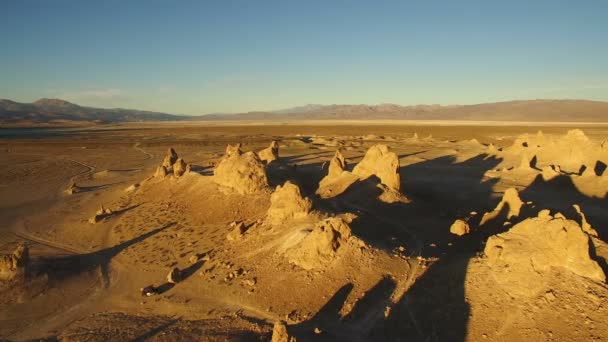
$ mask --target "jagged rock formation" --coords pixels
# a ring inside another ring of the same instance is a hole
[[[24,275],[27,266],[29,262],[29,250],[27,246],[23,244],[19,244],[13,253],[0,257],[0,281],[10,281],[15,279],[20,276]]]
[[[157,167],[154,177],[159,178],[163,178],[167,176],[168,175],[168,171],[166,167],[162,165]]]
[[[329,264],[336,259],[339,254],[344,250],[351,236],[351,230],[347,223],[340,217],[333,217],[317,223],[309,234],[295,247],[287,251],[287,256],[290,262],[308,270],[325,266]]]
[[[171,174],[179,178],[190,171],[190,165],[186,163],[183,159],[179,157],[173,148],[169,148],[165,156],[161,165],[157,167],[154,177],[159,178],[163,178]]]
[[[266,172],[264,165],[255,152],[248,152],[240,154],[231,149],[230,155],[227,151],[227,154],[219,163],[214,170],[214,175],[213,179],[216,183],[225,187],[230,188],[242,194],[251,194],[262,190],[268,188],[268,182]]]
[[[273,140],[268,148],[262,150],[258,152],[258,155],[260,159],[261,160],[267,163],[267,164],[278,159],[279,157],[279,145],[277,141]]]
[[[504,193],[502,199],[493,211],[484,214],[479,225],[483,225],[489,221],[495,219],[503,210],[505,206],[508,206],[507,219],[519,216],[522,207],[524,203],[520,198],[518,191],[514,188],[508,188]]]
[[[172,168],[173,164],[177,161],[178,157],[178,156],[174,149],[173,148],[169,148],[165,156],[161,165],[162,166],[166,168],[168,170]]]
[[[337,150],[334,155],[329,164],[328,173],[329,174],[325,177],[328,178],[334,178],[338,176],[345,170],[347,165],[344,157],[340,151],[341,150]]]
[[[271,203],[267,213],[267,220],[272,224],[279,224],[289,220],[302,218],[307,216],[312,207],[310,199],[303,197],[298,186],[288,181],[283,184],[283,186],[279,185],[272,194],[270,199]]]
[[[505,150],[508,154],[515,156],[528,155],[535,155],[540,169],[548,165],[559,165],[561,169],[570,173],[577,173],[580,169],[581,165],[594,165],[598,161],[604,161],[608,160],[608,151],[599,144],[592,141],[579,129],[568,130],[567,135],[559,137],[551,136],[546,136],[540,132],[535,135],[521,135],[514,141],[513,145]]]
[[[529,297],[534,295],[543,287],[544,279],[550,271],[555,269],[568,271],[583,277],[589,278],[596,281],[605,282],[606,278],[600,266],[590,257],[590,236],[574,221],[565,219],[560,215],[551,216],[546,209],[540,213],[538,217],[527,219],[514,226],[508,232],[490,237],[487,242],[484,252],[486,264],[490,267],[495,280],[513,297]]]
[[[347,164],[345,159],[340,150],[337,150],[329,163],[328,174],[320,181],[319,186],[316,192],[321,198],[329,198],[341,194],[351,185],[360,178],[345,170]]]
[[[175,177],[181,177],[184,173],[185,175],[188,166],[187,165],[182,158],[178,158],[174,164],[173,167],[173,173]]]
[[[591,236],[596,237],[598,237],[598,233],[588,222],[586,218],[586,216],[582,211],[582,210],[578,204],[574,204],[573,207],[577,213],[580,217],[581,221],[580,225],[584,232]]]
[[[398,172],[399,166],[399,160],[397,156],[394,152],[391,152],[387,146],[382,144],[378,144],[371,147],[366,153],[363,159],[357,164],[353,170],[353,174],[358,176],[362,179],[366,179],[374,175],[380,179],[381,183],[393,189],[398,190],[400,189],[400,176]]]
[[[450,228],[450,233],[460,236],[467,234],[470,232],[470,228],[467,222],[463,220],[458,219],[453,222]]]

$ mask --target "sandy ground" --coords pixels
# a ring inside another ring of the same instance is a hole
[[[517,172],[522,155],[489,152],[489,143],[506,150],[523,133],[535,134],[540,128],[545,135],[559,137],[574,127],[525,125],[381,124],[340,123],[271,125],[171,124],[126,125],[5,135],[0,132],[0,252],[9,253],[22,241],[29,245],[33,270],[25,285],[0,287],[0,337],[16,341],[43,338],[66,340],[270,340],[273,322],[283,320],[297,340],[394,341],[562,340],[583,341],[608,339],[608,286],[561,270],[552,271],[540,294],[521,300],[500,289],[481,257],[486,237],[507,228],[507,222],[461,238],[448,232],[454,220],[493,210],[507,188],[515,187],[524,201],[539,207],[567,213],[573,204],[580,204],[601,241],[608,238],[605,179],[581,182],[574,173],[562,182],[538,183],[537,172]],[[269,206],[272,189],[290,179],[311,201],[318,217],[352,213],[358,217],[351,225],[352,233],[363,243],[326,267],[307,271],[289,262],[282,253],[296,233],[313,225],[317,216],[275,227],[260,225]],[[363,183],[341,197],[322,199],[314,194],[327,171],[326,164],[340,146],[351,170],[372,144],[388,144],[400,159],[401,191],[410,201],[387,204],[376,199],[375,187]],[[270,189],[250,196],[227,191],[212,181],[213,167],[223,155],[226,144],[241,143],[244,151],[264,149],[273,139],[280,142],[280,160],[267,166]],[[178,179],[153,179],[130,193],[124,189],[153,175],[170,146],[192,166],[192,172]],[[581,125],[590,140],[599,144],[608,136],[608,127]],[[233,221],[241,221],[251,228],[237,241],[226,240]],[[174,285],[164,281],[173,266],[184,270],[184,281]],[[102,204],[114,213],[96,224],[87,222]],[[161,295],[142,298],[139,289],[150,284],[162,287]],[[68,196],[64,191],[73,180],[83,191]],[[597,256],[607,252],[598,246]]]

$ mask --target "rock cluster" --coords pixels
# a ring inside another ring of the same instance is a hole
[[[546,136],[539,131],[536,135],[521,135],[514,141],[513,145],[505,150],[506,153],[515,156],[535,156],[541,168],[550,165],[559,165],[561,169],[569,173],[577,173],[580,169],[581,165],[593,165],[599,160],[608,160],[608,151],[598,144],[590,140],[581,129],[574,129],[568,131],[566,135],[560,137]],[[525,165],[525,161],[523,159],[519,169],[530,169],[530,164]]]
[[[188,164],[181,158],[177,154],[173,148],[169,148],[165,156],[161,165],[157,168],[155,173],[155,177],[159,178],[163,178],[169,175],[173,175],[176,177],[180,177],[190,171],[190,164]]]
[[[344,157],[338,149],[330,162],[328,175],[322,179],[316,192],[321,198],[328,198],[336,196],[347,190],[351,185],[360,180],[364,180],[372,176],[376,176],[380,181],[379,187],[382,191],[378,199],[384,202],[390,203],[399,202],[408,202],[409,200],[400,193],[400,176],[398,172],[399,166],[399,160],[397,155],[389,150],[387,146],[382,144],[378,144],[371,147],[366,153],[364,157],[354,168],[352,173],[345,170],[346,166],[346,162]]]

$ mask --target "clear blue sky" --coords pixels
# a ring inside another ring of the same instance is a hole
[[[0,5],[0,97],[28,103],[42,97],[57,97],[89,106],[137,108],[175,113],[196,114],[285,108],[308,103],[330,104],[334,103],[461,104],[537,98],[576,98],[608,100],[608,1],[441,1],[437,0],[415,1],[226,1],[44,0],[3,0]]]

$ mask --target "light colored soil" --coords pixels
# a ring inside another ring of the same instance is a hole
[[[77,130],[68,134],[0,140],[0,252],[9,254],[20,241],[29,245],[32,263],[27,283],[0,287],[0,337],[15,340],[55,338],[62,340],[269,340],[274,322],[286,321],[288,333],[302,340],[438,340],[560,340],[583,341],[608,339],[607,308],[608,286],[557,267],[549,272],[541,294],[525,300],[511,298],[496,281],[482,256],[486,239],[545,208],[574,220],[573,204],[579,204],[592,227],[598,232],[596,261],[606,271],[608,228],[605,176],[591,179],[565,174],[550,182],[540,182],[538,169],[502,171],[520,166],[521,156],[507,149],[521,133],[537,134],[538,126],[476,126],[334,125],[250,125],[246,126],[151,124]],[[386,203],[378,199],[382,192],[375,177],[354,183],[341,195],[323,199],[314,194],[337,148],[341,148],[350,172],[374,144],[386,144],[400,158],[401,193],[409,200]],[[223,155],[226,144],[242,143],[242,151],[260,151],[274,140],[279,140],[280,158],[266,166],[269,188],[250,194],[240,194],[213,182],[213,167]],[[340,215],[351,218],[352,242],[329,263],[307,270],[289,262],[288,250],[300,242],[320,219]],[[302,195],[312,200],[313,213],[273,225],[265,221],[273,189],[288,180],[299,186]],[[507,188],[515,188],[526,205],[517,219],[498,216],[480,229],[481,215],[494,209]],[[150,178],[171,146],[194,171],[179,178]],[[608,128],[584,127],[585,134],[596,144],[608,137]],[[174,266],[185,270],[185,279],[173,286],[165,284],[166,275]],[[472,232],[459,237],[449,232],[455,219],[467,220]],[[236,240],[227,240],[233,222],[243,221],[248,230]],[[114,212],[97,224],[87,222],[102,204]],[[154,297],[141,297],[140,288],[153,284],[167,290]],[[562,136],[568,127],[541,127],[546,136]],[[83,191],[68,196],[64,191],[73,180]],[[489,142],[505,150],[489,154]],[[136,183],[142,184],[130,193],[124,190]]]

